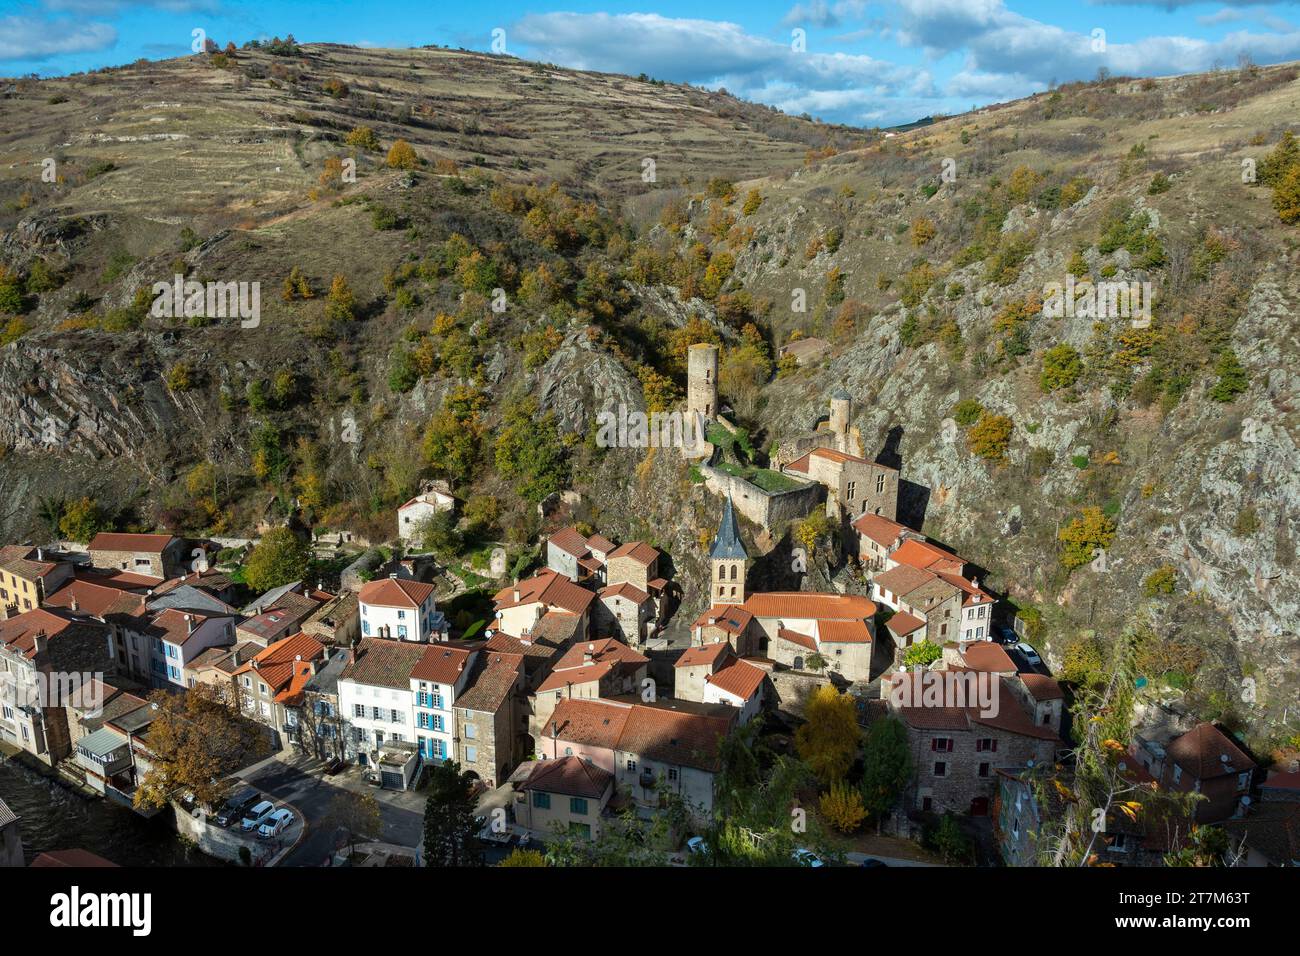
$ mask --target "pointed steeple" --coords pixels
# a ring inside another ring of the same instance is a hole
[[[748,556],[742,541],[730,494],[728,494],[718,531],[713,541],[709,555],[710,559],[715,560],[719,559],[746,560]]]

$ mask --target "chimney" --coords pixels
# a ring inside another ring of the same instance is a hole
[[[521,597],[521,593],[517,585],[513,590],[513,602],[518,603]]]
[[[79,603],[75,594],[71,595],[70,610],[74,613],[79,612]]]
[[[397,572],[390,572],[389,577],[390,580],[397,580],[398,576]]]
[[[194,626],[193,618],[191,614],[186,613],[184,616],[184,620],[186,623],[186,634],[193,634]]]
[[[37,561],[43,561],[44,559],[43,548],[39,546],[36,550]]]
[[[33,658],[43,655],[47,649],[48,645],[48,639],[43,628],[33,636]]]
[[[231,657],[232,665],[237,667],[241,663],[240,658],[240,650],[239,645],[235,645],[231,651]]]

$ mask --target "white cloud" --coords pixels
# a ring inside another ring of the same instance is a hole
[[[115,45],[117,38],[116,30],[107,24],[57,20],[53,21],[31,16],[10,16],[0,19],[0,60],[19,60],[36,61],[58,55],[102,50]]]

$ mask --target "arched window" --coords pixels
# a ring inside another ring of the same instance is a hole
[[[733,581],[737,579],[737,565],[733,564],[730,570],[730,577]]]

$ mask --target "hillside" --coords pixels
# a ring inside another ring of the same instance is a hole
[[[669,551],[690,612],[702,604],[700,540],[711,532],[719,508],[672,453],[596,449],[590,435],[597,410],[673,406],[682,394],[685,345],[707,337],[723,342],[722,395],[765,452],[822,415],[833,389],[848,388],[869,456],[885,451],[915,488],[907,503],[914,523],[986,569],[985,583],[1027,608],[1056,668],[1084,667],[1100,645],[1132,626],[1153,632],[1152,693],[1245,729],[1264,748],[1295,734],[1297,610],[1296,340],[1300,236],[1277,218],[1267,185],[1242,183],[1242,160],[1265,161],[1299,114],[1300,82],[1290,66],[1163,79],[1082,84],[888,136],[819,125],[694,89],[443,50],[384,51],[313,45],[281,57],[262,50],[150,63],[59,80],[18,82],[0,103],[0,253],[22,298],[0,359],[0,532],[41,536],[50,498],[94,499],[102,523],[234,536],[299,504],[314,525],[387,536],[393,508],[427,476],[447,478],[473,507],[469,542],[499,538],[523,556],[541,529],[535,501],[562,486],[585,495],[579,516],[618,538],[644,537]],[[143,290],[179,271],[192,278],[261,283],[261,324],[151,317]],[[1070,277],[1152,283],[1153,323],[1042,314],[1043,287]],[[1057,533],[1091,508],[1106,521],[1107,572],[1073,567]],[[829,340],[829,356],[802,369],[773,359],[794,332]],[[420,162],[407,170],[384,162],[395,140],[409,141]],[[1225,354],[1236,356],[1246,387],[1223,387]],[[61,182],[39,181],[45,157],[55,158]],[[356,158],[356,183],[340,178],[338,159]],[[1242,701],[1246,677],[1258,682],[1258,700]],[[642,180],[644,158],[655,158],[656,182]],[[505,311],[492,309],[495,288],[507,290]]]

